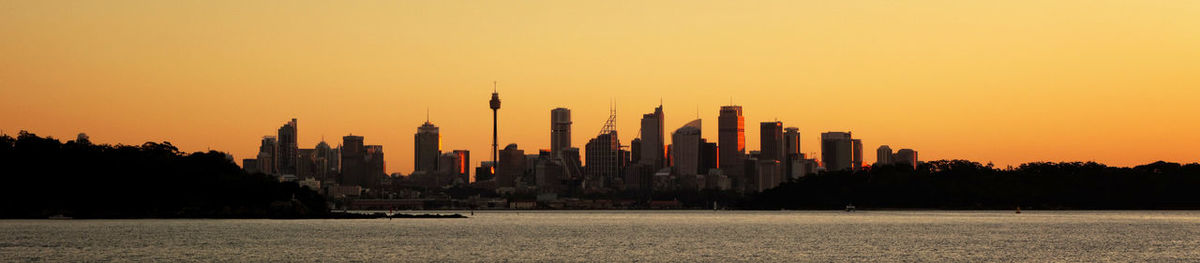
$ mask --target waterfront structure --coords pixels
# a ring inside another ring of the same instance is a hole
[[[701,119],[696,119],[686,124],[672,133],[672,145],[671,149],[672,159],[672,170],[675,175],[685,176],[692,175],[701,175],[708,171],[702,171],[700,166],[702,141],[701,134]]]
[[[663,109],[662,105],[658,105],[653,113],[644,114],[641,120],[641,129],[639,138],[641,139],[639,158],[639,162],[653,165],[656,170],[666,167],[667,163],[665,149],[665,123]]]
[[[891,148],[887,145],[883,145],[876,149],[877,151],[876,155],[877,159],[876,164],[883,165],[889,165],[893,163],[893,152]]]
[[[741,189],[745,189],[745,148],[744,119],[741,106],[731,105],[721,107],[718,120],[719,167],[731,180],[734,188]]]
[[[298,152],[297,135],[297,119],[294,118],[289,122],[278,129],[278,145],[275,156],[276,168],[278,174],[285,174],[296,175],[297,171]]]
[[[419,127],[417,132],[414,136],[414,171],[423,171],[429,173],[434,172],[438,170],[438,159],[441,154],[441,139],[438,127],[434,125],[427,120],[424,124]]]
[[[853,141],[851,132],[829,132],[821,134],[822,162],[826,170],[835,171],[848,170],[852,168],[853,158]]]
[[[571,110],[564,108],[556,108],[551,111],[551,154],[557,156],[563,149],[571,147],[571,127],[572,123],[571,118]]]

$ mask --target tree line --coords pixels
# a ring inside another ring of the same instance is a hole
[[[148,142],[141,145],[94,145],[82,134],[75,140],[64,142],[23,131],[15,138],[6,135],[0,137],[0,177],[6,186],[0,193],[0,218],[44,218],[61,215],[77,218],[303,218],[322,217],[330,213],[325,199],[317,192],[293,183],[279,182],[275,177],[262,174],[247,174],[224,153],[215,151],[184,153],[168,142]]]
[[[901,165],[876,166],[860,171],[829,172],[800,178],[743,200],[740,207],[751,209],[839,209],[851,204],[859,208],[988,209],[1156,209],[1200,209],[1200,164],[1193,163],[1184,165],[1162,161],[1134,167],[1112,167],[1093,162],[1038,162],[1024,164],[1014,168],[998,169],[992,166],[964,160],[940,160],[922,163],[916,167]]]

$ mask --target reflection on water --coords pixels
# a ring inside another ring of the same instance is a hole
[[[1200,251],[1200,212],[1152,211],[1114,212],[1056,212],[1026,211],[1020,215],[1010,211],[974,212],[770,212],[700,211],[509,212],[478,212],[470,219],[265,220],[0,220],[0,261],[40,261],[63,262],[94,261],[446,261],[792,261],[865,261],[875,259],[900,261],[1199,261]]]

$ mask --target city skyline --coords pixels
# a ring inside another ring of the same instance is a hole
[[[490,158],[489,110],[484,104],[495,80],[505,103],[499,114],[500,148],[513,142],[526,151],[549,148],[547,112],[558,106],[572,109],[572,146],[581,148],[604,123],[610,101],[616,99],[621,143],[636,137],[640,117],[662,103],[667,130],[704,118],[703,134],[715,142],[718,107],[732,103],[745,106],[746,149],[759,149],[759,123],[777,120],[800,130],[803,153],[819,153],[819,133],[846,130],[863,139],[863,160],[874,160],[879,145],[897,145],[920,150],[922,160],[967,159],[1004,166],[1037,161],[1093,161],[1126,167],[1156,161],[1195,162],[1200,144],[1200,124],[1188,120],[1200,115],[1200,89],[1199,58],[1200,5],[1129,2],[1061,2],[1007,1],[1002,3],[932,2],[881,3],[767,2],[751,5],[713,2],[620,4],[614,3],[479,3],[475,6],[398,3],[281,6],[258,3],[155,3],[110,1],[73,3],[37,2],[7,3],[0,20],[0,35],[19,40],[0,43],[1,130],[11,135],[22,129],[64,139],[86,132],[98,143],[140,144],[147,141],[170,141],[185,151],[222,150],[239,159],[256,157],[261,136],[274,135],[285,120],[300,118],[297,144],[303,149],[353,133],[387,148],[388,172],[412,172],[412,132],[430,111],[431,122],[440,127],[444,148],[475,151],[472,167]]]

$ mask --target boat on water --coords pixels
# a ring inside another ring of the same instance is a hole
[[[853,204],[849,204],[845,207],[845,211],[848,212],[855,212],[856,210],[856,206],[852,205]]]
[[[74,219],[71,217],[69,217],[62,214],[58,214],[53,216],[48,217],[48,219],[55,220],[65,220]]]

